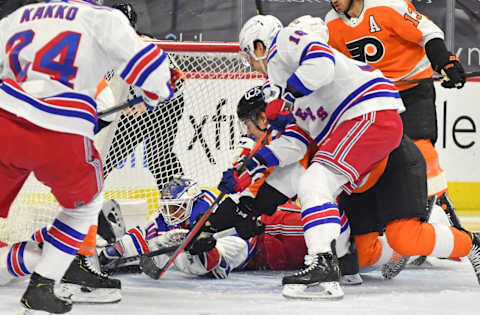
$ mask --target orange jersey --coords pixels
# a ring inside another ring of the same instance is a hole
[[[364,0],[364,9],[358,18],[348,18],[332,10],[327,15],[325,20],[329,31],[329,45],[354,59],[364,62],[381,70],[385,76],[394,82],[399,80],[420,78],[432,76],[433,70],[424,50],[425,43],[434,38],[443,38],[443,32],[429,19],[416,11],[415,7],[406,0]],[[401,90],[413,87],[411,85],[398,87]]]

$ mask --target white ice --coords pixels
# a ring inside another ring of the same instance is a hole
[[[425,314],[439,315],[444,314],[457,314],[461,315],[480,314],[480,289],[470,264],[467,260],[459,262],[429,258],[430,266],[414,267],[410,266],[392,280],[384,280],[378,271],[363,274],[364,284],[360,286],[344,287],[345,297],[339,301],[309,301],[287,300],[281,296],[281,276],[290,272],[259,271],[255,272],[235,272],[226,280],[199,279],[186,276],[174,270],[170,270],[159,280],[153,280],[143,275],[123,275],[119,277],[123,283],[122,300],[119,304],[97,305],[74,305],[71,315],[107,315],[136,314],[140,315],[167,314],[199,314],[203,315],[216,314],[288,314],[381,315],[406,314],[410,315]],[[7,287],[0,287],[0,314],[14,315],[19,308],[19,299],[27,284],[26,280],[17,282]]]

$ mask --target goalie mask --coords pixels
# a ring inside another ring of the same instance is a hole
[[[250,65],[249,59],[251,56],[254,60],[259,61],[266,59],[268,54],[268,50],[274,38],[278,32],[283,26],[281,22],[275,17],[271,15],[258,15],[249,19],[242,28],[239,35],[240,51],[244,64],[248,66]],[[255,48],[255,44],[258,40],[263,43],[266,49],[264,56],[260,57],[255,56],[254,52]]]
[[[167,224],[170,225],[175,226],[190,218],[194,202],[202,196],[202,192],[196,181],[182,177],[174,177],[161,191],[161,196],[159,202],[159,210]]]
[[[261,86],[257,86],[248,90],[243,96],[240,100],[237,106],[237,115],[240,121],[244,121],[249,118],[261,132],[266,130],[259,127],[257,122],[259,113],[264,112],[266,107],[266,104],[263,98],[262,88]],[[242,130],[247,127],[241,126]]]

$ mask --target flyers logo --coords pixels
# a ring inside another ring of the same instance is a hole
[[[364,62],[369,63],[374,63],[380,61],[383,57],[385,53],[385,49],[383,43],[375,37],[365,37],[360,39],[346,43],[346,45],[353,59]]]

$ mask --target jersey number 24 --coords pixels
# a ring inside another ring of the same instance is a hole
[[[26,30],[17,33],[10,37],[6,45],[6,53],[8,54],[10,67],[16,78],[17,82],[22,82],[26,80],[30,66],[32,66],[32,70],[50,75],[51,79],[58,81],[67,86],[73,89],[74,85],[71,81],[75,78],[78,68],[74,64],[81,36],[81,34],[75,32],[67,31],[60,33],[42,47],[36,53],[32,64],[28,62],[22,67],[20,63],[19,56],[21,50],[31,43],[35,35],[34,30]]]

